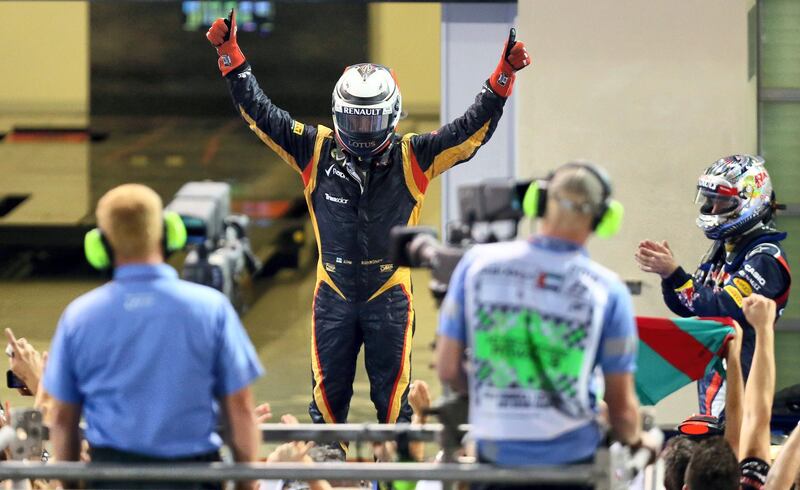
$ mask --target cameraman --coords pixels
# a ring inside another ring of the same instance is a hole
[[[437,346],[437,367],[442,382],[460,392],[470,392],[470,420],[478,446],[478,460],[506,466],[589,463],[604,436],[597,420],[598,400],[594,371],[599,365],[604,377],[608,418],[613,436],[627,445],[641,444],[638,408],[633,379],[636,356],[637,337],[630,295],[618,276],[590,259],[584,246],[596,227],[601,225],[612,202],[610,184],[602,169],[588,163],[569,163],[556,170],[547,181],[534,183],[526,199],[526,214],[541,216],[537,234],[529,240],[475,246],[465,255],[454,272],[442,309]],[[529,196],[537,203],[531,210],[528,206]],[[552,488],[546,485],[525,485],[529,488]],[[505,488],[497,484],[478,488]],[[466,352],[470,367],[463,366]]]
[[[81,450],[79,422],[83,414],[93,462],[131,463],[204,462],[219,460],[218,450],[222,442],[216,430],[221,408],[227,419],[231,437],[230,445],[235,459],[241,462],[256,461],[258,441],[250,384],[264,372],[253,347],[229,301],[217,290],[178,279],[177,272],[164,263],[165,224],[160,197],[148,187],[129,183],[110,190],[98,201],[97,222],[115,267],[113,280],[73,301],[61,316],[44,376],[44,387],[55,400],[51,415],[51,438],[57,460],[77,461]],[[163,488],[163,483],[116,482],[103,484],[103,488]]]

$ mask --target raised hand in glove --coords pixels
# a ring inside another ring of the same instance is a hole
[[[212,24],[206,35],[207,38],[216,49],[219,56],[218,65],[223,77],[245,62],[245,58],[238,45],[237,40],[237,28],[235,20],[235,11],[232,9],[227,19],[219,18]]]
[[[494,92],[503,97],[507,97],[511,94],[515,78],[515,73],[531,64],[531,59],[527,51],[523,42],[516,42],[516,29],[510,28],[509,37],[504,47],[501,59],[497,67],[490,77],[489,82],[491,88]]]

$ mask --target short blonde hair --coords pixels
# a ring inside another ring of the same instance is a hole
[[[548,222],[563,229],[590,229],[595,218],[602,208],[605,195],[604,187],[597,176],[590,170],[577,162],[564,165],[556,170],[548,185],[548,200],[545,217]]]
[[[143,258],[148,256],[160,248],[163,234],[162,200],[153,190],[146,186],[139,184],[125,184],[109,190],[99,201],[97,206],[96,215],[98,226],[110,244],[116,256],[129,259]]]
[[[562,207],[566,204],[567,210],[579,214],[595,215],[602,207],[605,196],[605,190],[599,178],[590,170],[579,164],[567,164],[555,172],[548,187],[548,196],[554,201],[556,206]]]

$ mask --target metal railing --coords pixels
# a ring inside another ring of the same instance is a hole
[[[272,424],[263,424],[259,426],[263,442],[295,441],[300,440],[307,441],[312,440],[317,442],[328,443],[343,441],[358,442],[370,441],[375,442],[397,441],[400,437],[412,441],[433,442],[437,441],[444,428],[443,424],[411,424],[407,423],[389,424],[368,423],[360,424],[351,423],[349,424],[296,424],[292,425]],[[469,425],[459,425],[459,430],[465,433],[469,431]]]
[[[411,481],[428,480],[479,482],[525,483],[533,481],[552,484],[591,484],[607,477],[609,471],[604,471],[597,465],[584,465],[570,466],[568,470],[560,466],[528,468],[504,468],[486,464],[422,463],[322,463],[318,464],[286,463],[261,463],[241,464],[219,463],[203,464],[199,463],[134,465],[112,465],[96,463],[51,463],[5,462],[0,465],[0,479],[16,480],[30,478],[56,479],[73,481],[77,480],[118,481],[152,481],[175,482],[277,479],[306,480],[378,480],[382,481],[405,480]],[[599,484],[596,488],[609,488]]]
[[[117,464],[65,462],[45,463],[29,461],[15,461],[0,463],[0,479],[20,480],[30,478],[57,479],[62,480],[183,482],[257,480],[351,480],[384,481],[405,480],[409,481],[436,480],[447,482],[481,482],[592,485],[599,490],[614,490],[627,488],[627,482],[647,465],[650,455],[641,450],[631,456],[626,449],[618,445],[609,448],[599,448],[592,464],[562,466],[504,467],[480,463],[271,463],[256,463],[244,464],[220,463]],[[307,440],[328,443],[346,440],[352,443],[396,441],[439,441],[449,431],[443,424],[338,424],[334,425],[300,424],[295,425],[263,424],[259,428],[264,442]],[[37,434],[41,444],[40,417],[16,417],[20,421],[13,434],[21,440],[12,442],[12,446],[24,441],[27,447],[40,447],[32,444],[30,434]],[[466,433],[470,427],[466,425],[454,426],[451,432]]]

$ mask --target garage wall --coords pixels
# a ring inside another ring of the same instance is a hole
[[[627,207],[623,233],[608,241],[595,240],[590,247],[592,255],[628,280],[641,280],[644,284],[643,294],[634,299],[638,315],[669,316],[662,302],[658,278],[638,271],[632,255],[641,238],[668,239],[680,262],[692,270],[709,243],[694,224],[697,210],[692,201],[697,178],[704,167],[725,154],[756,151],[756,82],[749,70],[747,20],[753,0],[655,0],[651,1],[527,0],[519,3],[519,38],[527,43],[535,65],[518,76],[518,110],[517,167],[521,177],[540,176],[561,163],[582,157],[605,165],[615,182],[616,195]],[[691,413],[694,401],[690,393],[660,409],[661,419],[680,418]]]
[[[3,28],[0,32],[0,44],[6,47],[3,54],[3,81],[0,85],[0,131],[5,131],[13,125],[86,125],[88,116],[89,76],[88,28],[89,12],[88,2],[76,1],[48,1],[34,2],[13,1],[0,3],[0,18],[5,20]]]

